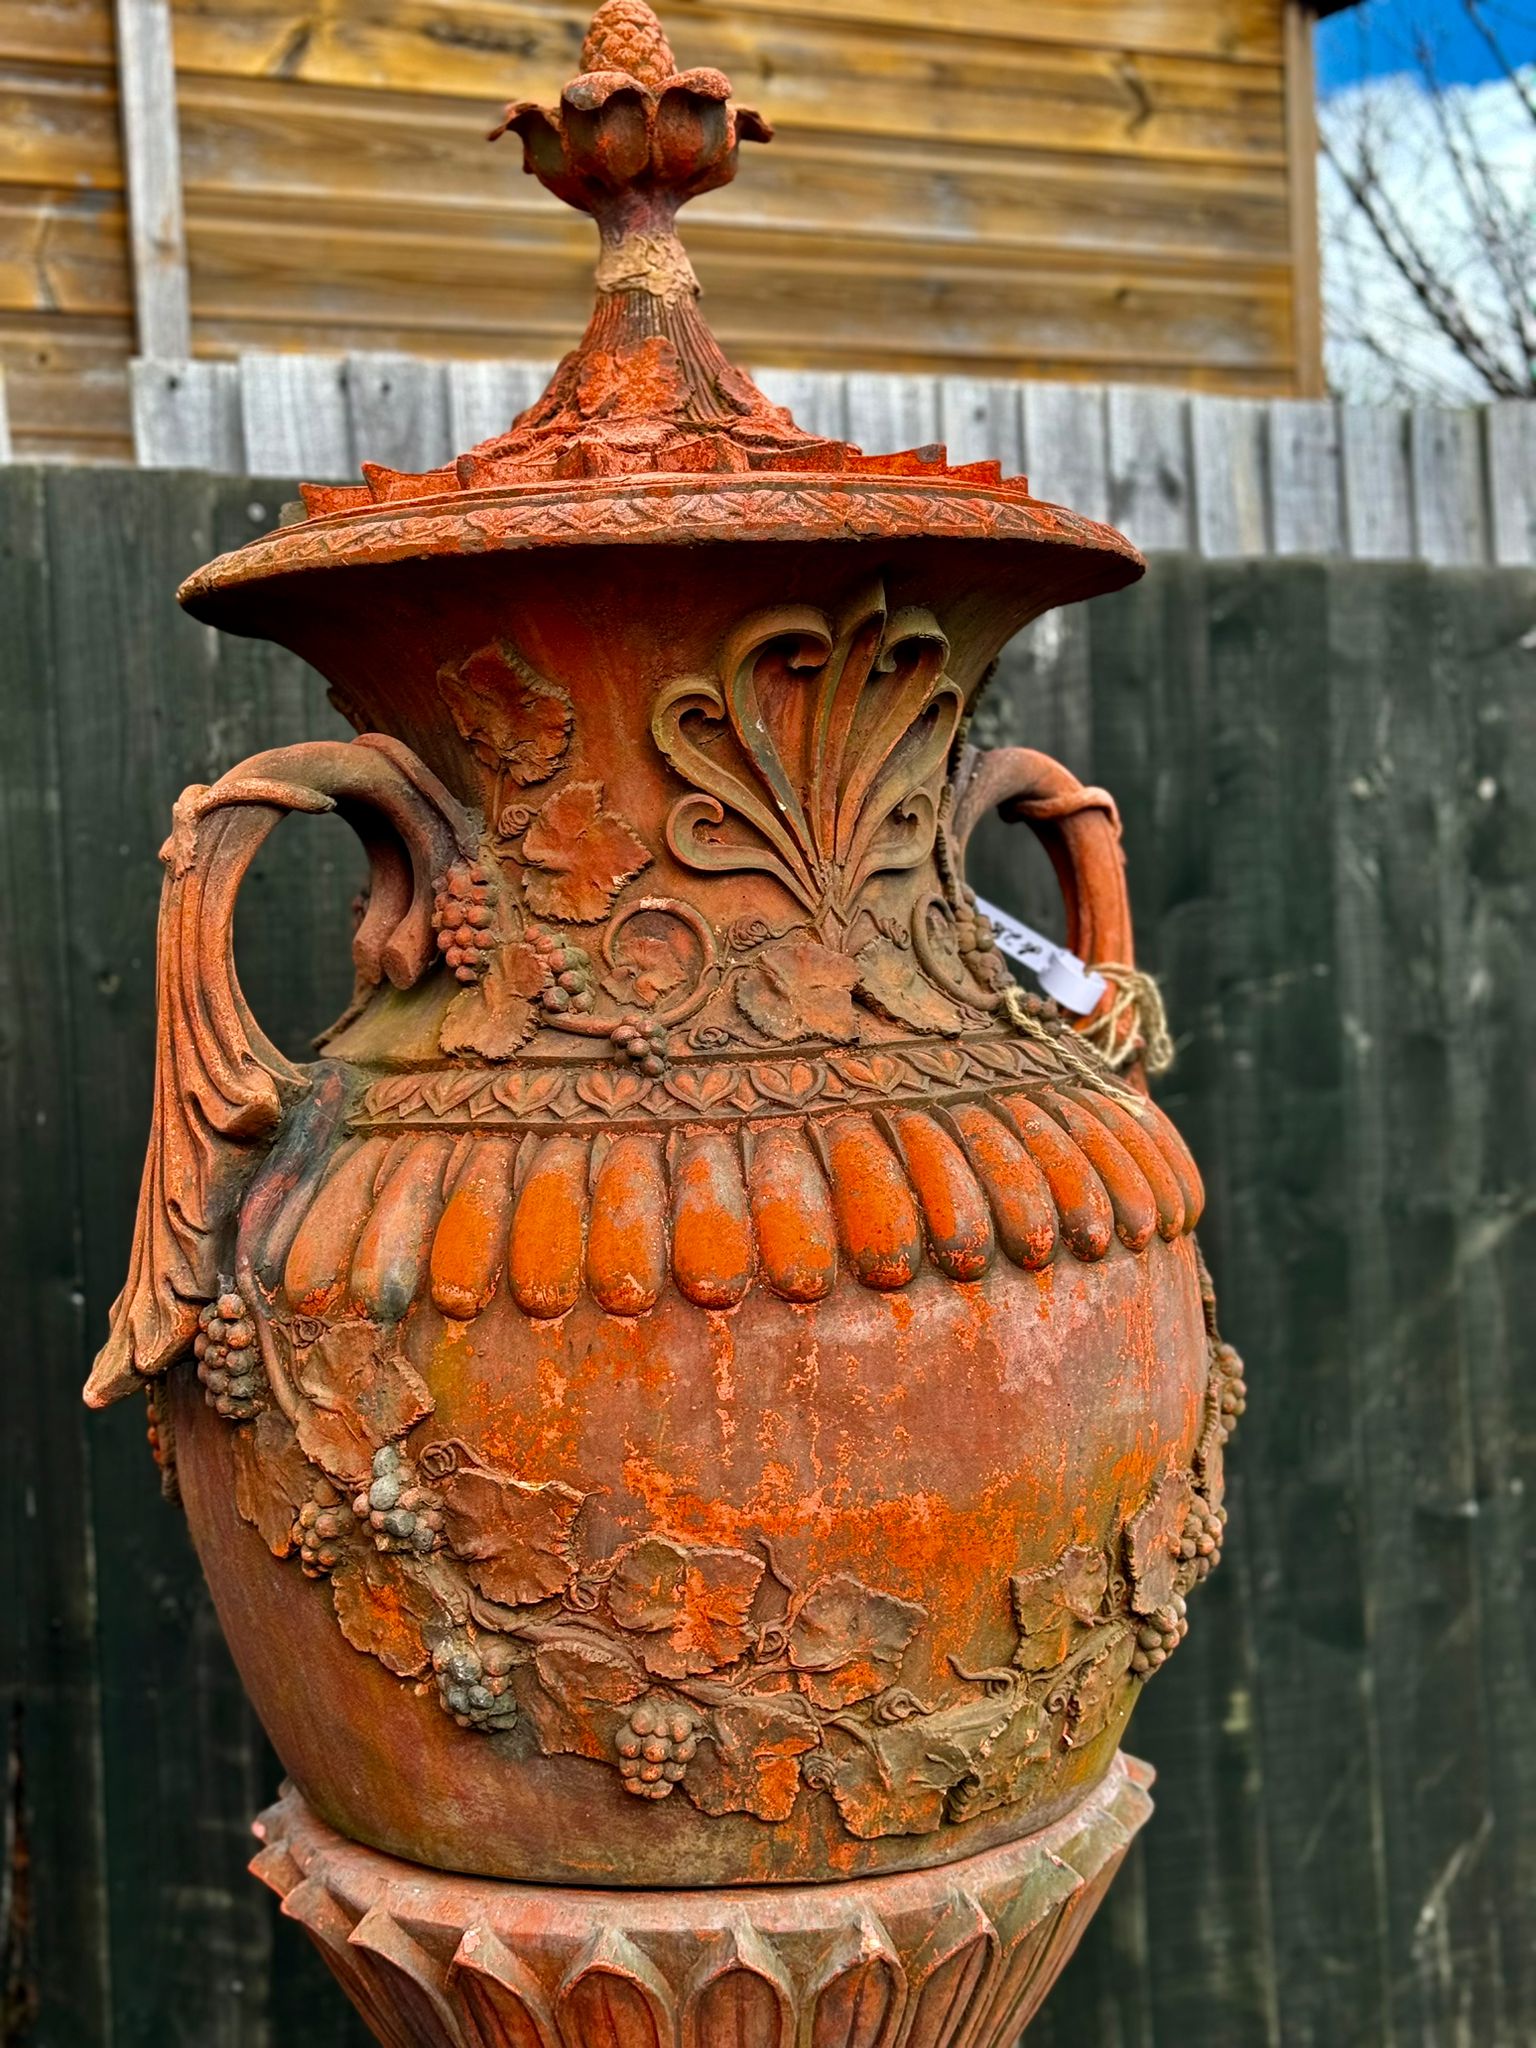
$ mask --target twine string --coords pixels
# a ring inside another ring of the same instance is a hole
[[[1140,1056],[1150,1077],[1167,1072],[1175,1059],[1175,1048],[1160,987],[1153,976],[1126,963],[1098,962],[1092,968],[1109,983],[1113,994],[1109,1005],[1078,1033],[1096,1046],[1114,1071],[1122,1071]]]
[[[1004,993],[1003,1008],[1017,1032],[1051,1050],[1070,1073],[1095,1089],[1139,1110],[1140,1098],[1120,1084],[1115,1071],[1098,1046],[1056,1016],[1049,1022],[1037,1012],[1025,991],[1011,982]]]

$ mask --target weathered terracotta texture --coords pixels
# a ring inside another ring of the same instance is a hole
[[[930,2048],[954,2040],[973,2048],[1010,2048],[1055,1981],[1150,1807],[1147,1767],[1119,1757],[1091,1796],[1054,1828],[932,1872],[838,1885],[693,1892],[611,1893],[457,1881],[362,1849],[324,1827],[291,1788],[256,1824],[263,1845],[251,1866],[307,1931],[381,2040],[393,2048],[681,2048],[718,2043],[733,2048]]]
[[[1123,584],[1139,567],[1126,541],[940,449],[878,459],[804,434],[719,355],[671,224],[680,201],[731,176],[738,141],[765,133],[714,72],[674,76],[658,25],[638,0],[608,0],[559,112],[509,112],[544,183],[597,217],[604,247],[593,324],[538,406],[450,470],[306,490],[306,516],[194,576],[182,598],[201,619],[281,641],[320,668],[361,737],[262,755],[181,799],[165,853],[156,1103],[132,1272],[89,1389],[98,1403],[163,1377],[155,1419],[246,1686],[313,1812],[360,1844],[450,1872],[588,1886],[790,1885],[947,1865],[1051,1826],[1104,1781],[1137,1692],[1186,1631],[1185,1597],[1220,1552],[1223,1447],[1243,1384],[1216,1326],[1195,1243],[1200,1175],[1139,1079],[1134,1016],[1115,1011],[1107,1054],[1007,979],[962,876],[967,834],[993,804],[1033,825],[1057,862],[1075,945],[1094,961],[1132,961],[1114,804],[1033,751],[976,757],[965,728],[997,649],[1045,607]],[[353,945],[358,992],[312,1065],[291,1065],[262,1037],[237,988],[229,934],[241,874],[285,812],[330,808],[359,830],[373,873]]]

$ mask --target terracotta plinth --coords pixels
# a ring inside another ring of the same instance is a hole
[[[741,1998],[825,2009],[794,1915],[807,1914],[829,1956],[890,1938],[885,1998],[911,2015],[957,1926],[1029,1962],[1012,2026],[1108,1876],[1110,1849],[1057,1870],[1054,1828],[1095,1841],[1139,1794],[1116,1755],[1133,1702],[1187,1631],[1186,1599],[1220,1554],[1224,1444],[1244,1391],[1193,1239],[1204,1190],[1183,1140],[1145,1092],[1141,1004],[1114,800],[1027,747],[978,755],[966,732],[998,649],[1040,611],[1127,583],[1141,567],[1125,538],[935,447],[878,457],[803,431],[719,351],[673,225],[679,204],[733,176],[739,142],[768,136],[716,71],[680,71],[642,0],[606,0],[558,110],[510,109],[530,170],[600,227],[597,309],[542,400],[490,442],[425,475],[365,465],[363,485],[307,487],[291,522],[193,576],[181,599],[208,623],[281,641],[322,671],[359,737],[264,753],[181,797],[164,851],[155,1108],[132,1265],[88,1398],[154,1389],[154,1424],[245,1684],[307,1808],[284,1806],[287,1855],[328,1873],[288,1895],[323,1941],[344,1922],[354,1960],[386,1923],[433,1960],[423,1980],[342,1972],[388,2039],[453,2006],[484,1918],[555,2015],[577,1951],[540,1948],[544,1924],[623,1931],[701,2048],[739,2039],[694,1984],[722,1927],[768,1958]],[[292,811],[336,810],[361,836],[372,870],[352,943],[357,993],[310,1063],[289,1062],[264,1038],[238,987],[230,933],[240,880],[268,834]],[[1071,945],[1106,977],[1097,1011],[1075,1020],[1012,984],[963,873],[969,832],[993,806],[1041,836],[1061,878]],[[1061,1931],[1033,1936],[1044,1870],[1064,1884]],[[420,1925],[401,1909],[391,1857],[419,1866]]]
[[[251,1866],[307,1931],[381,2042],[409,2048],[747,2048],[1011,2048],[1057,1978],[1150,1808],[1150,1769],[1122,1754],[1082,1804],[1048,1829],[937,1869],[832,1885],[618,1893],[479,1882],[428,1872],[364,1848],[326,1827],[291,1786],[255,1826],[264,1845]]]

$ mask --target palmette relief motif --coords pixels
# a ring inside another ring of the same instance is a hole
[[[270,1404],[235,1427],[237,1509],[274,1551],[326,1585],[345,1639],[436,1702],[466,1733],[517,1738],[509,1765],[530,1753],[583,1758],[606,1767],[626,1794],[654,1802],[682,1793],[701,1813],[786,1822],[801,1798],[827,1794],[853,1837],[929,1833],[1032,1796],[1061,1752],[1088,1746],[1122,1717],[1135,1685],[1159,1668],[1187,1633],[1187,1595],[1218,1561],[1224,1521],[1222,1451],[1244,1397],[1239,1360],[1211,1328],[1206,1418],[1191,1471],[1170,1466],[1125,1516],[1112,1545],[1071,1544],[1048,1566],[1018,1573],[1004,1590],[1018,1642],[1007,1666],[974,1671],[952,1654],[953,1695],[925,1700],[903,1681],[909,1652],[920,1635],[944,1624],[923,1605],[842,1571],[797,1581],[765,1539],[749,1547],[702,1544],[652,1529],[594,1556],[584,1540],[585,1495],[557,1482],[531,1483],[431,1431],[432,1400],[388,1329],[372,1323],[256,1314]]]
[[[916,867],[930,855],[937,824],[937,789],[964,708],[959,687],[944,673],[949,644],[931,613],[913,607],[890,615],[878,586],[835,623],[809,606],[784,606],[750,615],[726,638],[714,677],[682,677],[661,688],[652,716],[652,733],[661,752],[696,792],[675,802],[667,821],[668,844],[683,863],[705,872],[760,870],[773,876],[801,905],[818,940],[834,944],[850,927],[864,886],[874,874]]]
[[[684,866],[706,874],[765,873],[786,893],[780,920],[742,919],[716,934],[686,902],[656,895],[620,901],[654,859],[639,833],[610,807],[603,783],[569,769],[573,724],[565,691],[536,673],[508,641],[497,641],[440,672],[439,685],[466,742],[492,774],[493,835],[483,856],[440,877],[434,910],[445,965],[466,987],[442,1024],[440,1048],[453,1057],[508,1060],[542,1027],[608,1039],[618,1056],[664,1063],[685,1021],[690,1049],[854,1045],[893,1027],[951,1036],[982,1027],[1001,1002],[1002,971],[976,938],[974,910],[958,880],[922,894],[905,921],[875,911],[870,885],[934,861],[945,774],[964,710],[961,689],[945,672],[949,645],[932,614],[915,606],[891,613],[877,584],[835,618],[803,605],[752,613],[725,639],[713,674],[677,677],[660,688],[650,721],[656,745],[690,791],[673,800],[663,827],[668,848]],[[564,928],[603,924],[596,939]],[[565,775],[544,795],[530,785]]]
[[[935,856],[943,779],[964,710],[962,692],[946,671],[948,643],[933,614],[914,606],[891,613],[877,585],[834,620],[807,606],[785,606],[750,615],[726,638],[713,676],[676,678],[659,692],[651,723],[656,745],[694,792],[674,802],[665,825],[669,848],[684,864],[706,873],[763,872],[780,884],[804,920],[733,927],[728,940],[742,963],[728,981],[735,1019],[718,1003],[709,1015],[716,1031],[751,1042],[848,1044],[865,1036],[862,1012],[919,1030],[952,1034],[977,1025],[998,1000],[987,977],[944,991],[924,969],[912,926],[876,914],[868,900],[875,879],[920,868]],[[916,919],[926,920],[935,899],[923,898]]]

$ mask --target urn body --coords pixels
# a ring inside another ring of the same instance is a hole
[[[997,646],[1033,599],[1015,561],[930,544],[892,544],[873,577],[844,547],[644,548],[352,571],[342,591],[294,577],[276,630],[324,671],[362,738],[260,758],[182,804],[162,932],[162,995],[182,1015],[161,1075],[163,1180],[212,1153],[195,1256],[214,1262],[187,1363],[158,1396],[192,1530],[247,1687],[295,1784],[335,1829],[393,1855],[455,1872],[591,1885],[782,1883],[924,1867],[1032,1832],[1079,1802],[1107,1769],[1137,1690],[1182,1635],[1185,1596],[1214,1556],[1234,1369],[1213,1338],[1195,1244],[1200,1178],[1169,1121],[1050,1007],[1013,997],[963,881],[964,839],[980,805],[1004,796],[1048,837],[1084,948],[1129,931],[1111,807],[1039,755],[969,756],[962,730]],[[228,963],[228,912],[248,848],[286,809],[335,802],[369,846],[374,875],[358,933],[359,997],[308,1068],[285,1068],[262,1046]],[[274,1092],[269,1114],[209,1117],[203,1072],[249,1064]]]

